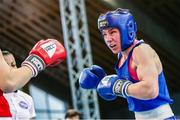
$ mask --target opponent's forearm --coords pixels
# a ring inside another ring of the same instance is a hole
[[[156,97],[157,97],[158,93],[158,91],[156,87],[154,87],[145,81],[140,81],[142,82],[138,82],[130,85],[129,84],[127,92],[129,96],[139,99],[145,100],[152,99]]]
[[[28,57],[27,57],[21,65],[23,67],[16,69],[12,69],[6,62],[2,54],[1,49],[0,52],[0,76],[0,89],[4,92],[11,92],[16,90],[22,87],[29,81],[31,77],[35,77],[37,76],[39,72],[43,71],[45,68],[49,66],[50,67],[58,65],[60,63],[65,60],[66,56],[66,51],[64,47],[58,40],[54,39],[47,39],[45,40],[41,40],[37,42],[29,53]]]
[[[11,69],[11,70],[8,75],[7,75],[5,79],[6,83],[3,89],[4,92],[11,92],[16,90],[22,87],[31,79],[32,75],[32,71],[30,70],[31,69],[25,66],[20,67],[22,68],[15,69]]]

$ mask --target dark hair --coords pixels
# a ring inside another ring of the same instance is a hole
[[[77,111],[73,109],[70,109],[66,112],[65,119],[68,118],[70,118],[75,116],[79,116],[80,118],[80,113]]]
[[[8,55],[12,54],[12,53],[6,50],[4,50],[2,51],[3,57],[4,55]]]

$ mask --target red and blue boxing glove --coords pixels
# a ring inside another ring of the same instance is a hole
[[[32,49],[29,54],[29,55],[26,59],[22,64],[22,66],[26,66],[30,68],[32,72],[34,78],[38,73],[46,68],[46,67],[51,66],[55,66],[59,64],[61,62],[65,60],[66,56],[66,51],[63,45],[58,41],[54,39],[47,39],[45,40],[41,40],[37,43],[36,44]]]

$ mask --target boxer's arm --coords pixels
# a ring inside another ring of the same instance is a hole
[[[128,90],[128,95],[133,97],[135,98],[142,99],[146,99],[144,100],[155,98],[158,94],[159,89],[158,86],[158,73],[159,73],[158,69],[159,69],[157,64],[158,64],[156,59],[157,57],[157,55],[153,49],[148,45],[145,44],[140,46],[135,49],[134,50],[133,58],[137,65],[137,69],[136,70],[138,77],[140,81],[134,84],[129,85]],[[157,61],[160,62],[160,61],[161,60]]]
[[[4,59],[2,54],[0,51],[0,89],[4,92],[11,92],[16,90],[22,87],[28,82],[31,77],[36,77],[38,73],[45,69],[45,68],[49,66],[53,66],[57,65],[61,62],[65,60],[66,56],[66,51],[62,44],[56,40],[54,39],[47,39],[45,40],[41,40],[37,42],[30,52],[29,55],[22,64],[22,67],[18,69],[11,69]]]
[[[9,66],[4,59],[1,50],[0,53],[0,62],[1,60],[0,65],[0,89],[4,92],[11,92],[22,87],[23,86],[29,81],[32,76],[32,72],[31,72],[30,68],[29,68],[25,66],[22,67],[17,69],[13,69],[10,67]]]

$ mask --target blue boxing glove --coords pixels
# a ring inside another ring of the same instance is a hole
[[[80,87],[84,88],[85,89],[94,89],[92,88],[96,89],[97,87],[97,86],[101,80],[101,79],[105,77],[106,75],[105,71],[99,66],[95,65],[93,65],[89,68],[86,68],[81,72],[79,80]]]
[[[117,96],[120,96],[126,98],[128,96],[127,91],[128,86],[133,83],[127,80],[123,80],[119,79],[120,78],[116,75],[109,75],[107,76],[106,76],[102,79],[98,85],[97,90],[98,94],[105,100],[112,100],[116,99]]]

